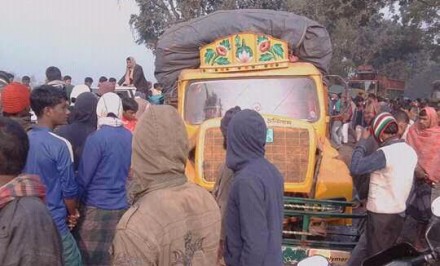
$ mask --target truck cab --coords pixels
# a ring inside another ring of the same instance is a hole
[[[266,158],[274,164],[285,177],[285,194],[308,198],[352,200],[352,180],[345,164],[337,158],[338,154],[330,145],[326,135],[329,121],[327,98],[327,89],[323,82],[323,78],[319,70],[310,63],[298,62],[289,62],[286,43],[270,36],[245,33],[225,37],[203,47],[200,52],[201,62],[200,69],[188,69],[181,72],[178,83],[178,110],[185,123],[192,147],[192,155],[187,167],[188,178],[211,191],[219,174],[219,168],[225,161],[226,152],[223,146],[223,137],[220,130],[220,119],[228,109],[238,106],[242,109],[252,109],[262,114],[268,127],[266,150]],[[241,60],[244,53],[247,61]],[[214,51],[215,55],[209,55],[210,51]]]

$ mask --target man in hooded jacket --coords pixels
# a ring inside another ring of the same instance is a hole
[[[113,242],[113,265],[157,265],[161,266],[176,265],[184,265],[203,266],[216,264],[220,229],[220,213],[217,204],[208,191],[192,183],[188,182],[185,173],[185,166],[189,150],[188,140],[183,121],[173,107],[166,105],[151,105],[140,119],[134,132],[132,149],[133,189],[134,201],[131,208],[124,214],[118,224]]]
[[[85,143],[88,136],[95,131],[96,131],[97,123],[96,106],[97,108],[98,99],[96,95],[90,92],[84,92],[77,97],[75,101],[75,105],[70,115],[70,119],[71,123],[67,125],[64,125],[55,130],[58,135],[68,140],[72,145],[74,156],[74,171],[76,172],[78,169],[80,160]]]
[[[265,265],[269,266],[282,265],[282,235],[284,179],[275,166],[265,159],[266,125],[261,115],[252,110],[243,110],[235,115],[229,124],[227,134],[227,145],[226,162],[228,167],[234,171],[234,177],[227,206],[226,220],[225,259],[227,265]]]

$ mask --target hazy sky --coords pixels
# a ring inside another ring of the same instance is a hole
[[[40,81],[44,81],[46,67],[53,65],[59,67],[63,75],[68,75],[72,76],[74,84],[82,83],[85,76],[91,76],[96,84],[100,75],[116,77],[118,79],[125,73],[125,57],[134,56],[138,63],[143,67],[145,75],[148,80],[154,80],[153,54],[143,46],[135,44],[133,34],[128,23],[130,15],[139,12],[136,3],[132,0],[1,0],[0,15],[0,69],[12,72],[18,76],[33,75]]]

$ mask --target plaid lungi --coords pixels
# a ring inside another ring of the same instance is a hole
[[[105,210],[92,207],[85,207],[80,210],[81,216],[77,229],[74,235],[76,239],[83,258],[84,265],[110,265],[111,257],[110,259],[109,249],[112,243],[116,227],[125,210]]]
[[[412,217],[417,221],[427,223],[430,219],[432,214],[431,211],[431,198],[432,188],[429,184],[424,181],[416,180],[414,183],[413,187],[408,199],[407,204],[407,209],[406,213]]]

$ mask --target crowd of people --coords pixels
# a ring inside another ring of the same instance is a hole
[[[119,96],[113,82],[101,78],[97,91],[91,92],[90,84],[71,85],[69,76],[62,77],[57,66],[46,69],[47,83],[31,90],[28,84],[7,81],[1,92],[0,147],[0,229],[5,237],[0,248],[0,265],[149,265],[258,265],[282,265],[283,190],[284,184],[282,175],[265,157],[266,126],[263,117],[255,111],[232,108],[222,120],[222,131],[227,152],[224,177],[219,179],[214,196],[206,190],[188,181],[185,172],[190,147],[184,123],[174,107],[163,104],[162,86],[157,83],[148,91],[139,90],[135,98]],[[134,59],[127,58],[127,71],[121,82],[133,82],[137,77]],[[31,109],[37,118],[36,124],[31,122]],[[234,176],[235,182],[231,182],[233,172],[240,173]]]
[[[431,202],[440,196],[440,156],[438,152],[440,148],[440,127],[438,103],[419,99],[413,101],[408,99],[390,100],[384,99],[370,93],[367,97],[358,96],[353,99],[332,94],[330,98],[330,111],[333,118],[331,129],[331,138],[335,148],[340,149],[343,144],[348,144],[350,132],[355,145],[349,166],[355,188],[355,197],[365,206],[367,213],[367,222],[361,226],[362,235],[349,260],[348,265],[360,265],[364,259],[389,248],[400,241],[411,242],[417,249],[422,250],[428,246],[424,242],[424,233],[432,215],[431,210]]]
[[[159,83],[152,85],[143,77],[142,68],[129,56],[126,72],[118,84],[139,87],[135,98],[118,95],[115,79],[100,77],[97,91],[91,91],[92,79],[87,77],[84,84],[72,86],[70,76],[63,76],[57,66],[46,69],[47,83],[30,90],[29,79],[23,79],[23,83],[11,82],[11,77],[0,73],[5,86],[1,89],[0,146],[0,234],[4,236],[0,250],[0,265],[200,265],[282,265],[282,248],[284,180],[278,169],[264,157],[267,129],[264,119],[258,112],[234,107],[227,111],[220,122],[226,156],[212,194],[187,180],[185,170],[190,147],[184,123],[174,107],[163,105],[162,87]],[[417,221],[417,234],[410,240],[422,249],[421,237],[431,217],[430,202],[440,195],[439,119],[437,110],[422,101],[388,101],[370,93],[366,98],[331,95],[329,110],[332,116],[331,135],[334,146],[338,149],[352,138],[355,145],[350,166],[356,197],[366,208],[368,218],[362,235],[349,261],[349,265],[360,265],[362,260],[393,245],[408,236],[401,234],[409,218]],[[31,121],[31,109],[37,118],[36,124]]]

